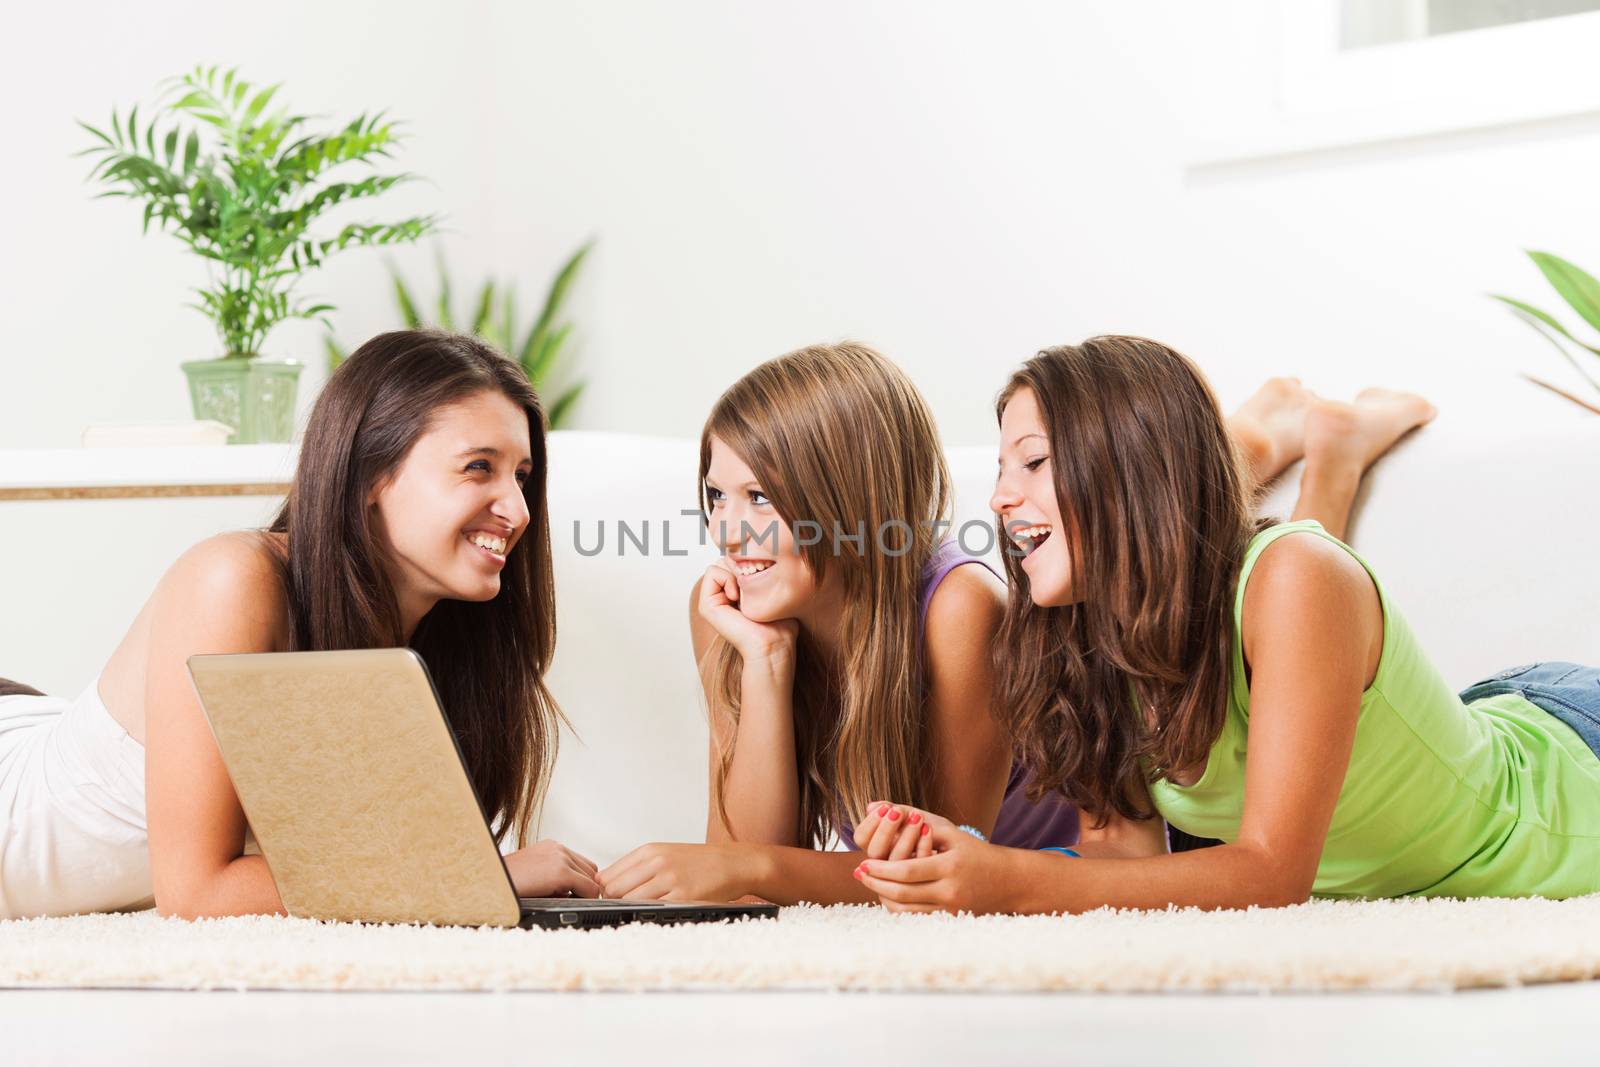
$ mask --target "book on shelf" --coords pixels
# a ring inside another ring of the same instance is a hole
[[[216,421],[203,421],[113,424],[89,426],[83,432],[82,441],[83,447],[179,447],[225,445],[234,431],[231,427]]]

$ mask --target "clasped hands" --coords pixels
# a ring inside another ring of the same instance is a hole
[[[891,912],[976,911],[1006,911],[1017,883],[1017,851],[988,844],[940,816],[904,805],[874,802],[854,829],[854,840],[864,857],[852,874]],[[665,900],[676,902],[733,900],[754,893],[753,886],[760,878],[761,850],[737,844],[689,844],[655,843],[640,846],[603,870],[552,843],[540,843],[565,879],[556,891],[591,897]],[[515,855],[507,858],[520,892],[522,887]]]
[[[853,873],[891,912],[1008,912],[1018,880],[1016,868],[1021,851],[992,845],[940,816],[907,806],[878,802],[869,806],[869,813],[855,828],[854,838],[865,857]]]

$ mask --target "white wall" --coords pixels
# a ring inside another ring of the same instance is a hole
[[[196,61],[238,62],[254,79],[286,81],[289,103],[334,116],[387,105],[414,134],[401,162],[431,178],[385,208],[438,208],[450,216],[449,254],[460,275],[515,274],[527,299],[577,240],[594,233],[601,242],[574,307],[592,385],[577,425],[678,435],[694,434],[716,393],[756,361],[808,341],[853,336],[877,344],[913,372],[952,445],[992,440],[989,401],[1008,369],[1040,346],[1105,331],[1151,333],[1197,355],[1230,403],[1268,372],[1294,371],[1335,393],[1375,380],[1413,386],[1483,414],[1507,399],[1534,418],[1556,406],[1510,376],[1521,364],[1559,370],[1540,342],[1480,295],[1500,288],[1547,300],[1519,247],[1544,246],[1600,264],[1600,242],[1589,218],[1595,134],[1531,139],[1514,131],[1465,146],[1381,152],[1199,183],[1185,181],[1186,131],[1221,109],[1259,109],[1272,92],[1271,0],[993,4],[827,0],[802,6],[707,0],[456,5],[281,1],[269,10],[162,0],[135,6],[70,3],[15,12],[0,77],[8,109],[0,293],[9,339],[0,363],[0,446],[73,443],[85,422],[187,417],[179,360],[215,351],[207,322],[183,306],[198,272],[171,238],[140,238],[131,205],[90,199],[74,116],[94,121]],[[340,302],[340,333],[352,341],[393,323],[380,254],[357,251],[306,287]],[[294,324],[268,347],[321,362],[316,329]],[[427,251],[396,257],[426,279]]]
[[[594,223],[606,240],[589,329],[600,380],[590,415],[656,432],[689,432],[713,395],[754,360],[816,338],[857,335],[878,344],[914,372],[954,444],[992,440],[989,401],[1009,368],[1038,347],[1104,331],[1142,332],[1170,340],[1201,358],[1229,400],[1271,371],[1295,371],[1337,393],[1380,379],[1451,396],[1527,390],[1509,377],[1519,359],[1560,372],[1538,340],[1480,294],[1497,287],[1543,297],[1543,285],[1517,248],[1543,244],[1595,262],[1600,245],[1583,219],[1595,136],[1527,143],[1508,135],[1464,151],[1407,152],[1201,184],[1185,181],[1186,130],[1219,109],[1264,109],[1274,90],[1270,3],[918,3],[752,5],[728,3],[527,8],[507,42],[552,35],[561,43],[536,64],[504,66],[515,91],[499,96],[560,143],[583,146],[582,159],[536,170],[538,196]],[[541,158],[507,142],[505,171]]]

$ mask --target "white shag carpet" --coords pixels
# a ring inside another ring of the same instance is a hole
[[[1315,902],[1291,908],[1242,912],[1097,912],[1075,917],[896,916],[865,906],[785,908],[777,920],[661,927],[642,925],[586,931],[532,931],[357,925],[259,917],[189,922],[159,919],[153,912],[0,922],[0,987],[327,990],[618,990],[1133,991],[1239,991],[1440,990],[1600,978],[1600,894],[1568,901],[1527,900]]]

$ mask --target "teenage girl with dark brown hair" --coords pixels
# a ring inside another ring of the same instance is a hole
[[[1458,694],[1445,684],[1370,567],[1317,521],[1257,525],[1214,398],[1194,365],[1164,345],[1138,338],[1104,337],[1042,352],[1015,374],[1000,397],[1001,467],[992,506],[1019,550],[1007,558],[1011,595],[994,662],[1011,733],[1039,789],[1077,801],[1093,829],[1069,855],[995,847],[937,816],[924,816],[931,830],[911,841],[881,803],[857,829],[871,857],[856,876],[894,909],[1042,912],[1128,907],[1279,905],[1327,897],[1580,895],[1600,890],[1600,672],[1571,664],[1537,664],[1504,671]],[[1433,411],[1416,397],[1374,393],[1350,408],[1331,439],[1345,457],[1323,471],[1352,497],[1364,466]],[[1223,844],[1166,856],[1160,819]]]
[[[282,905],[266,863],[251,846],[246,822],[185,668],[189,655],[410,646],[427,661],[477,793],[493,819],[496,839],[523,840],[555,755],[559,712],[543,682],[555,641],[554,596],[546,505],[545,424],[538,400],[520,368],[473,338],[411,330],[381,335],[362,346],[329,380],[309,420],[291,493],[270,530],[217,535],[188,550],[167,572],[96,680],[72,703],[16,689],[0,696],[0,918],[122,909],[153,903],[165,914],[189,917],[281,912]],[[594,865],[551,840],[514,851],[506,860],[520,895],[598,894]]]

